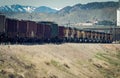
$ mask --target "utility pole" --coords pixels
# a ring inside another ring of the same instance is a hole
[[[114,25],[114,32],[115,44],[116,42],[116,27]]]
[[[33,19],[31,12],[30,14],[30,20],[32,20],[32,17]]]
[[[70,20],[68,20],[68,25],[70,28]]]

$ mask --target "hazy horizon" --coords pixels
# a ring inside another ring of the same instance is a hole
[[[0,5],[0,6],[11,5],[18,4],[22,5],[35,6],[36,7],[41,6],[45,6],[56,9],[60,9],[66,6],[72,6],[79,3],[84,4],[86,4],[92,2],[103,2],[112,1],[116,2],[119,0],[98,0],[100,1],[96,0],[90,0],[92,1],[88,0],[83,0],[85,1],[81,0],[50,0],[52,1],[48,0],[1,0]]]

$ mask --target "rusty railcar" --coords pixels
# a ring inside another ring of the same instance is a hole
[[[73,40],[74,42],[78,42],[79,41],[78,34],[78,29],[77,28],[73,28],[73,35],[72,33],[73,37]]]
[[[92,31],[88,30],[86,32],[86,42],[92,42],[91,37],[91,32]]]
[[[51,36],[51,29],[50,24],[46,24],[42,22],[38,22],[37,27],[37,34],[36,32],[37,36],[38,39],[46,40],[50,40]]]
[[[111,33],[109,37],[110,43],[112,43],[113,39],[113,35]]]
[[[71,28],[71,39],[74,39],[75,38],[76,30],[75,28]]]
[[[81,30],[77,28],[69,27],[59,26],[58,28],[58,24],[57,24],[53,22],[45,21],[39,22],[37,23],[33,21],[23,20],[19,20],[7,18],[6,19],[4,15],[0,15],[0,42],[5,40],[5,39],[12,42],[19,40],[17,41],[20,42],[18,41],[23,42],[27,42],[31,41],[29,42],[35,41],[35,42],[40,40],[45,41],[47,41],[56,42],[60,40],[60,41],[73,42],[91,42],[95,43],[94,42],[98,43],[102,42],[100,43],[108,43],[113,41],[112,34],[103,32],[85,30],[83,29]]]
[[[37,28],[36,35],[37,39],[43,40],[44,36],[44,32],[45,26],[40,23],[37,23]]]
[[[84,39],[83,37],[84,41],[85,42],[91,42],[91,31],[87,30],[84,30],[85,34],[84,32]]]
[[[82,31],[84,30],[79,30],[79,41],[82,42],[83,40],[83,35]]]
[[[85,39],[86,37],[86,32],[84,31],[82,31],[82,38]]]
[[[5,41],[5,37],[4,39],[5,35],[5,31],[6,33],[5,29],[5,25],[6,17],[4,15],[0,14],[0,43]]]
[[[49,26],[51,31],[50,36],[51,39],[54,39],[58,37],[58,31],[59,33],[58,28],[58,24],[57,24],[53,22],[45,21],[41,21],[43,22],[39,22],[48,28],[47,26]]]
[[[72,38],[72,28],[68,27],[65,27],[65,31],[64,29],[65,35],[65,40],[68,42],[70,42]]]
[[[6,17],[4,15],[0,14],[0,34],[1,36],[4,32],[5,34],[5,25]]]
[[[37,27],[37,23],[32,21],[28,21],[27,32],[27,37],[30,38],[36,38]]]
[[[107,43],[111,43],[113,39],[112,36],[113,35],[109,33],[105,33],[105,40],[104,38],[105,41],[103,42]]]
[[[78,42],[81,36],[81,33],[79,29],[76,29],[75,39],[76,37]]]
[[[87,32],[88,31],[84,30],[82,32],[82,42],[87,42]]]
[[[18,23],[19,21],[15,19],[11,19],[7,18],[6,21],[6,32],[8,37],[10,38],[14,38],[18,36],[18,25],[19,27]]]
[[[51,29],[49,25],[44,25],[44,39],[46,40],[50,40],[51,36]]]
[[[26,38],[27,36],[28,25],[28,21],[24,20],[20,20],[22,21],[19,21],[18,30],[18,36],[21,38]]]
[[[58,28],[59,32],[58,30],[59,34],[58,32],[58,37],[60,40],[64,40],[65,36],[65,32],[63,31],[65,31],[65,27],[63,26],[59,26]]]
[[[111,43],[113,39],[112,34],[108,33],[107,36],[107,43]]]
[[[97,42],[99,43],[103,42],[102,41],[101,37],[102,38],[101,32],[97,32]]]
[[[68,27],[65,27],[64,32],[65,34],[65,38],[68,39],[69,37],[70,31]]]
[[[91,31],[91,42],[94,42],[92,43],[96,42],[96,32],[95,31]]]
[[[101,36],[101,32],[98,32],[98,41],[100,41]]]

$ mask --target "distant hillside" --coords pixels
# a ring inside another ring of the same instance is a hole
[[[117,8],[118,7],[118,3],[116,2],[92,2],[94,3],[82,4],[84,5],[80,4],[77,4],[73,6],[73,8],[78,7],[82,9],[99,9],[112,7],[116,7]]]
[[[54,9],[52,9],[50,8],[45,6],[42,6],[37,8],[32,12],[41,13],[54,13],[58,11]]]
[[[118,2],[92,2],[94,3],[82,4],[77,4],[73,6],[69,6],[65,7],[56,13],[67,13],[80,10],[93,10],[97,9],[110,8],[117,8],[118,6]]]
[[[118,6],[118,3],[116,2],[92,2],[94,3],[82,4],[77,4],[73,6],[67,6],[60,10],[56,12],[57,11],[47,11],[49,8],[42,10],[40,10],[40,8],[33,9],[36,10],[31,12],[32,13],[6,13],[7,17],[20,19],[24,19],[38,21],[53,21],[59,24],[60,25],[65,25],[69,23],[69,22],[74,25],[74,24],[82,22],[91,21],[104,21],[104,20],[113,22],[114,24],[116,21],[116,10]],[[51,14],[50,12],[51,12],[53,13]],[[41,12],[42,11],[44,12]]]

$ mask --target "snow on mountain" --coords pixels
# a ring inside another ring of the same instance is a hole
[[[33,12],[36,8],[35,7],[28,6],[26,7],[23,8],[27,11],[25,12]]]

